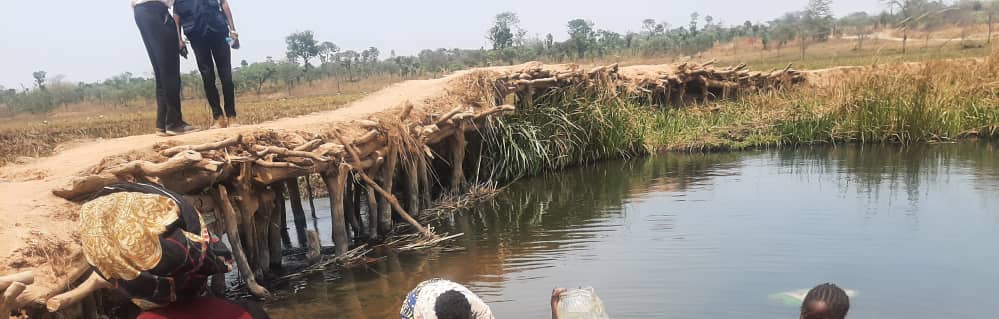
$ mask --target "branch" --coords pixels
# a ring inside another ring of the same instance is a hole
[[[96,272],[92,272],[90,276],[79,286],[62,294],[55,296],[46,301],[46,308],[51,312],[56,312],[60,310],[64,307],[76,304],[97,290],[105,288],[110,288],[111,284],[101,277]]]
[[[198,145],[184,145],[171,148],[160,152],[160,154],[166,157],[172,157],[184,151],[192,151],[201,152],[220,149],[240,144],[242,143],[242,135],[237,135],[237,136],[220,141]]]

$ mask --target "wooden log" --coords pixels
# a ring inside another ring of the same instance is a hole
[[[253,148],[256,156],[261,158],[269,154],[273,154],[285,157],[295,157],[306,158],[321,162],[327,162],[331,160],[313,152],[297,151],[275,146],[263,146],[255,145]]]
[[[252,187],[252,164],[248,163],[243,163],[240,167],[240,172],[237,176],[234,185],[233,194],[239,209],[239,225],[241,229],[242,243],[251,265],[257,262],[259,252],[255,216],[259,207],[259,202],[254,193]]]
[[[393,190],[395,176],[398,164],[399,156],[398,144],[390,143],[388,153],[386,156],[386,163],[382,166],[381,177],[381,187],[389,192]],[[388,234],[392,229],[392,207],[388,204],[389,198],[383,195],[379,197],[378,205],[379,211],[378,215],[379,227],[380,234]]]
[[[274,191],[274,197],[271,209],[270,218],[268,225],[268,239],[270,254],[270,262],[269,266],[270,270],[275,271],[282,269],[283,263],[283,250],[281,232],[281,225],[283,214],[285,207],[285,188],[283,183],[277,183],[272,187]]]
[[[420,191],[417,165],[421,165],[417,162],[423,163],[421,160],[411,160],[404,163],[404,171],[405,175],[404,182],[404,191],[406,195],[407,206],[407,210],[413,212],[418,212],[422,211],[420,204]],[[413,154],[409,155],[422,159],[422,154]]]
[[[425,235],[429,237],[434,237],[434,235],[421,225],[401,207],[394,195],[382,188],[376,183],[362,170],[355,169],[364,181],[368,184],[370,188],[378,192],[379,194],[387,199],[397,213],[418,230]],[[354,147],[344,142],[352,156],[355,162],[360,162],[360,159]],[[338,137],[342,139],[342,135],[338,133]]]
[[[239,231],[238,220],[234,209],[229,199],[228,191],[224,185],[219,185],[214,193],[217,202],[216,205],[221,208],[223,219],[226,226],[226,231],[237,267],[247,286],[251,293],[258,297],[266,297],[270,295],[268,291],[257,283],[254,273],[250,267],[249,261],[244,253]]]
[[[309,230],[306,232],[307,236],[307,248],[306,257],[307,261],[311,264],[318,262],[321,255],[321,246],[318,232],[315,230]]]
[[[202,152],[221,149],[228,147],[237,145],[242,143],[242,135],[236,135],[236,136],[220,141],[197,145],[184,145],[170,148],[159,153],[166,157],[172,157],[182,152],[189,151]]]
[[[307,196],[308,197],[311,213],[313,219],[318,219],[315,205],[314,200],[314,189],[311,183],[311,176],[305,176]]]
[[[447,113],[446,113],[436,120],[434,124],[438,125],[436,126],[441,126],[446,123],[455,115],[459,113],[460,113],[463,108],[462,106],[458,106],[453,109]]]
[[[3,294],[0,298],[0,314],[3,314],[5,316],[9,316],[10,312],[19,304],[17,300],[24,291],[27,285],[23,283],[19,282],[12,282],[3,292]]]
[[[270,231],[271,217],[273,213],[274,198],[273,191],[267,190],[262,191],[258,191],[259,208],[254,215],[254,226],[256,233],[256,237],[259,241],[257,244],[258,251],[256,252],[257,270],[262,272],[270,268],[271,264],[270,235]]]
[[[337,171],[324,172],[323,177],[328,189],[332,218],[332,233],[335,246],[336,255],[341,256],[349,250],[350,241],[348,236],[344,210],[344,189],[346,182],[346,177],[349,171],[345,165],[341,164]]]
[[[294,223],[298,226],[304,227],[307,223],[305,214],[302,203],[302,198],[297,178],[295,179],[286,181],[286,187],[288,191]],[[308,181],[308,176],[305,177]]]
[[[355,123],[357,123],[361,128],[370,129],[375,129],[380,127],[382,125],[378,122],[373,120],[356,120]]]
[[[378,130],[372,130],[355,140],[354,144],[357,145],[365,144],[373,142],[377,139],[378,139],[381,134]]]
[[[46,309],[51,312],[56,312],[64,309],[68,306],[75,305],[99,289],[111,288],[112,285],[95,272],[92,272],[90,276],[80,285],[73,289],[59,295],[53,297],[46,301]]]
[[[361,196],[362,190],[360,184],[356,183],[352,178],[348,179],[348,183],[352,184],[351,188],[352,190],[352,199],[350,200],[352,203],[351,211],[346,212],[355,216],[358,221],[358,228],[354,231],[359,231],[362,238],[371,238],[371,234],[368,232],[369,228],[365,227],[361,213]]]
[[[499,106],[478,114],[475,118],[480,119],[488,117],[498,113],[512,112],[516,111],[516,107],[512,105],[502,105],[504,106]]]
[[[450,190],[455,193],[461,193],[464,182],[464,175],[463,164],[465,156],[466,142],[465,133],[465,129],[467,126],[467,122],[463,121],[459,125],[458,131],[454,134],[452,142],[452,166],[452,171],[450,183]]]
[[[420,209],[429,209],[432,204],[429,169],[426,161],[416,167],[419,181],[420,197]]]
[[[363,238],[367,237],[359,214],[355,213],[355,207],[354,194],[355,184],[350,174],[349,170],[347,173],[346,182],[344,186],[344,198],[342,202],[345,215],[347,219],[349,226],[353,230],[355,238]]]
[[[295,151],[306,152],[310,152],[316,149],[320,146],[324,144],[324,141],[321,139],[314,139],[304,144],[294,148],[293,150]],[[319,154],[322,155],[324,154]]]
[[[146,161],[134,161],[111,168],[96,175],[82,177],[71,180],[69,185],[53,190],[53,194],[65,199],[74,200],[91,194],[120,181],[124,177],[134,176],[149,177],[159,177],[177,173],[183,170],[193,167],[208,171],[216,172],[222,167],[221,162],[205,161],[201,154],[194,151],[183,151],[161,163],[154,163]]]
[[[23,272],[4,276],[0,277],[0,291],[4,291],[6,289],[11,285],[16,282],[22,283],[26,285],[30,285],[34,283],[34,274],[31,270],[26,272]]]

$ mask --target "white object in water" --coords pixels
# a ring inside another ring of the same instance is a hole
[[[603,303],[594,291],[592,287],[576,289],[565,291],[560,297],[557,311],[560,319],[608,319]]]

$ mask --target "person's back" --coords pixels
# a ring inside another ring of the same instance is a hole
[[[802,302],[800,319],[844,319],[849,311],[850,305],[848,293],[834,284],[826,283],[815,287],[809,291]]]
[[[489,307],[477,296],[465,287],[459,284],[442,279],[437,278],[422,282],[408,294],[400,311],[400,318],[407,319],[489,319],[494,318]]]

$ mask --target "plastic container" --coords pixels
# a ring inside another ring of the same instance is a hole
[[[600,299],[591,287],[574,289],[564,292],[560,297],[558,307],[558,314],[560,319],[607,319],[609,318]]]

